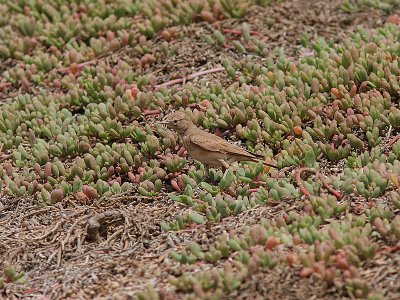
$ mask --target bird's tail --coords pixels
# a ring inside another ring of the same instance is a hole
[[[253,153],[252,154],[257,158],[253,161],[258,162],[260,162],[264,164],[264,166],[267,166],[277,169],[279,168],[276,166],[277,165],[271,164],[265,161],[265,157],[261,155]]]
[[[278,167],[276,165],[268,163],[260,159],[259,162],[260,162],[264,164],[264,166],[268,166],[273,168],[278,169]]]

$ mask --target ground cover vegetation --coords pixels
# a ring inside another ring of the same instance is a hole
[[[399,293],[400,183],[400,112],[399,101],[400,55],[398,1],[257,1],[236,0],[182,1],[174,0],[152,1],[23,1],[6,0],[0,4],[0,150],[0,261],[5,274],[0,276],[1,296],[11,298],[40,296],[55,298],[215,299],[302,298],[312,295],[323,298],[395,299]],[[189,158],[176,133],[159,124],[166,114],[179,109],[185,111],[196,125],[264,157],[266,162],[277,165],[277,169],[250,162],[236,165],[224,175],[222,171],[212,169],[206,178],[205,166]]]

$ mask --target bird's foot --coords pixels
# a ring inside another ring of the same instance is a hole
[[[221,180],[225,179],[226,176],[229,170],[228,168],[226,169],[225,170],[225,171]]]

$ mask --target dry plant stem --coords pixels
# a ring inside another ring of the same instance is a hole
[[[5,83],[0,83],[0,91],[1,91],[5,88],[12,85],[10,82],[3,82]]]
[[[295,170],[295,179],[298,186],[303,195],[305,195],[308,199],[311,195],[306,188],[305,188],[302,180],[301,177],[302,172],[308,171],[314,173],[316,173],[316,171],[312,169],[304,167],[303,168],[299,168]]]
[[[103,244],[105,246],[109,246],[112,241],[116,238],[123,233],[124,229],[125,228],[122,228],[118,230],[111,235]]]
[[[316,174],[316,177],[319,179],[326,189],[338,199],[342,199],[343,197],[340,192],[337,191],[330,186],[326,181],[323,175],[319,172],[318,171],[311,168],[306,167],[302,167],[295,170],[295,179],[298,186],[300,190],[307,198],[311,198],[311,195],[307,189],[304,186],[303,182],[301,178],[301,174],[304,172],[310,172]]]
[[[84,217],[77,219],[69,229],[66,237],[61,243],[61,249],[64,250],[65,246],[65,245],[69,240],[70,237],[73,230],[77,225],[79,223],[90,217],[88,216],[84,216]]]
[[[331,187],[326,181],[323,174],[322,174],[318,172],[318,174],[317,176],[328,191],[332,194],[339,200],[341,200],[343,198],[342,194]]]
[[[105,224],[102,224],[106,221],[110,220],[111,222],[116,220],[119,219],[123,219],[123,216],[121,212],[114,210],[112,211],[108,211],[98,214],[96,214],[88,219],[87,223],[87,227],[86,234],[88,239],[92,241],[94,241],[98,239],[100,235],[100,230],[104,228],[105,228]]]
[[[148,196],[141,196],[140,198],[135,195],[136,196],[127,196],[115,198],[112,198],[113,202],[107,204],[102,207],[111,207],[115,205],[116,203],[122,201],[120,200],[131,201],[139,201],[144,200],[149,201],[147,200],[151,199],[155,200],[152,197]],[[160,198],[159,196],[158,198]]]
[[[123,47],[116,51],[109,51],[98,56],[91,60],[87,61],[77,64],[78,68],[78,70],[80,70],[85,67],[96,63],[101,59],[123,52],[123,49],[124,51],[126,47]],[[67,73],[70,71],[70,67],[63,67],[58,69],[57,70],[57,71],[63,73]]]
[[[105,204],[100,206],[100,203],[103,203],[105,199],[100,198],[101,202],[95,203],[96,207],[100,208],[101,207],[103,208],[112,207],[118,202],[124,201],[135,202],[135,203],[144,201],[149,202],[150,202],[150,200],[154,201],[162,199],[162,196],[155,196],[155,197],[136,195],[128,195],[137,192],[135,191],[129,191],[124,193],[117,195],[119,196],[114,196],[107,199],[108,201],[104,203]]]
[[[61,249],[59,246],[54,252],[53,250],[53,252],[48,258],[47,263],[50,264],[52,260],[53,260],[56,255]]]
[[[388,139],[391,135],[392,129],[392,124],[391,126],[390,124],[389,129],[386,136]]]
[[[78,236],[77,237],[77,247],[76,245],[77,252],[80,252],[81,250],[82,245],[85,239],[85,235],[83,234],[81,233],[83,232],[79,232]]]
[[[22,223],[23,220],[29,217],[40,214],[44,212],[46,212],[50,210],[54,210],[56,208],[53,206],[49,206],[47,207],[46,207],[42,209],[36,210],[25,215],[20,219],[20,223]]]
[[[7,156],[0,157],[0,163],[12,157],[10,156],[12,155],[5,155]]]
[[[79,71],[86,66],[93,64],[97,62],[97,58],[96,60],[84,62],[77,65]],[[68,73],[70,71],[71,67],[64,67],[57,70],[60,72],[63,73]]]
[[[72,218],[75,216],[80,214],[86,210],[87,209],[83,209],[75,212],[68,216],[68,217],[61,220],[49,231],[43,235],[32,239],[33,240],[40,240],[44,238],[45,238],[58,230],[60,226],[66,222],[67,220],[67,218]]]
[[[154,86],[157,88],[162,86],[165,87],[177,84],[186,82],[186,80],[191,80],[198,77],[209,74],[214,73],[221,72],[225,70],[225,68],[223,67],[222,67],[213,68],[213,69],[197,72],[192,74],[187,77],[177,79],[166,82],[162,84]]]
[[[160,114],[162,112],[159,110],[147,110],[143,112],[143,116],[145,116],[146,117]]]
[[[400,134],[397,135],[390,140],[388,142],[386,145],[388,147],[390,147],[400,139]]]
[[[223,47],[226,49],[234,49],[234,47],[230,45],[225,43],[224,45],[223,43]]]
[[[224,29],[223,32],[226,33],[230,33],[238,35],[242,35],[242,31],[238,30],[228,29]],[[250,32],[251,34],[260,36],[262,35],[258,32],[254,30],[250,30]]]
[[[60,247],[59,250],[57,253],[57,266],[58,268],[61,264],[62,255],[62,251]]]
[[[54,229],[52,229],[43,235],[32,239],[33,240],[35,241],[43,239],[47,237],[58,230],[62,225],[62,224],[66,222],[66,220],[64,219],[60,221],[52,228]]]

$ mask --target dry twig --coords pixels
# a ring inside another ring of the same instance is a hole
[[[400,139],[400,134],[397,135],[390,140],[388,142],[386,145],[388,147],[390,147]]]
[[[86,236],[88,240],[92,241],[96,241],[100,236],[100,234],[106,231],[106,221],[108,224],[124,219],[122,213],[118,211],[114,210],[112,211],[108,211],[98,214],[96,214],[89,219],[88,218],[87,225]]]
[[[324,175],[318,172],[317,175],[317,176],[328,191],[333,195],[339,200],[341,200],[343,198],[342,194],[331,187],[327,182],[324,177]]]
[[[12,155],[10,154],[11,155],[7,155],[0,157],[0,163],[11,158]]]
[[[82,209],[84,210],[79,210],[73,213],[66,218],[63,219],[58,222],[51,230],[44,234],[38,237],[33,238],[32,240],[36,240],[35,241],[43,239],[49,236],[57,231],[67,220],[68,219],[72,218],[80,214],[86,210],[87,209]]]
[[[298,186],[303,195],[304,195],[308,198],[312,197],[311,196],[310,192],[305,188],[303,182],[301,178],[301,174],[304,172],[310,172],[317,175],[315,176],[319,179],[326,189],[338,199],[342,199],[343,197],[340,192],[336,191],[334,188],[329,185],[325,179],[323,174],[322,174],[318,171],[311,168],[306,167],[302,167],[295,170],[295,179]]]
[[[317,171],[309,168],[303,167],[304,168],[299,168],[295,170],[295,179],[298,186],[301,192],[303,193],[308,199],[311,195],[306,188],[305,188],[302,180],[301,177],[302,172],[308,171],[314,173]]]
[[[186,80],[190,80],[204,75],[219,72],[223,71],[226,69],[223,67],[222,67],[213,68],[213,69],[197,72],[192,74],[187,77],[177,79],[166,82],[162,84],[154,86],[157,88],[162,86],[165,87],[177,84],[186,82]]]

